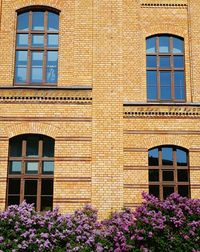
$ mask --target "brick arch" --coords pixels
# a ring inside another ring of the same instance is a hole
[[[63,2],[59,1],[47,0],[26,0],[28,1],[23,0],[19,1],[20,0],[15,0],[13,4],[13,6],[16,12],[17,11],[21,9],[23,9],[30,6],[36,6],[40,7],[38,6],[44,7],[46,6],[48,8],[54,8],[56,10],[61,11],[63,7],[64,1]]]
[[[153,148],[157,146],[166,145],[172,145],[181,147],[186,149],[189,150],[191,146],[192,142],[193,141],[189,138],[191,137],[180,137],[178,136],[174,137],[174,135],[170,135],[162,136],[158,135],[160,136],[155,136],[147,137],[145,140],[145,145],[147,149],[149,149]]]
[[[184,38],[184,41],[188,35],[186,30],[183,28],[175,24],[172,26],[173,25],[168,25],[164,24],[166,25],[157,25],[149,27],[148,31],[145,32],[145,36],[146,38],[154,35],[161,34],[168,34],[178,36]]]
[[[5,133],[8,138],[11,138],[18,135],[25,134],[30,134],[28,133],[36,134],[40,134],[45,135],[51,137],[55,139],[59,130],[59,128],[51,125],[52,124],[33,122],[28,122],[24,123],[19,123],[5,129]]]

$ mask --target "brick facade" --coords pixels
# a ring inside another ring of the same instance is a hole
[[[199,35],[200,20],[199,16],[200,4],[199,0],[93,0],[27,0],[0,0],[0,132],[0,208],[5,209],[9,139],[14,136],[31,133],[47,135],[55,139],[54,202],[54,206],[59,205],[63,212],[70,212],[87,203],[91,204],[98,208],[100,217],[108,216],[110,212],[126,207],[134,207],[141,203],[141,191],[148,191],[148,149],[161,145],[175,145],[189,149],[191,197],[200,197],[200,69],[200,52]],[[13,86],[15,62],[15,51],[17,10],[29,6],[49,6],[60,10],[59,41],[58,79],[57,88],[28,87],[22,88]],[[148,103],[146,89],[146,62],[145,41],[148,36],[163,33],[184,37],[185,63],[186,100],[185,104]]]

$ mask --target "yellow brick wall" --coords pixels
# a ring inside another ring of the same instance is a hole
[[[108,216],[110,212],[126,207],[134,207],[141,203],[141,191],[148,191],[148,149],[160,145],[176,145],[187,148],[189,152],[191,192],[191,197],[200,197],[200,65],[200,35],[199,0],[68,0],[0,0],[0,138],[0,208],[5,209],[8,150],[9,138],[21,134],[35,133],[49,136],[55,138],[54,206],[59,205],[63,212],[70,212],[88,203],[98,208],[100,218]],[[15,52],[16,26],[17,10],[30,5],[49,6],[60,10],[58,77],[58,83],[56,89],[31,88],[19,88],[13,87]],[[186,103],[181,105],[169,104],[148,104],[146,90],[146,70],[145,41],[148,36],[161,33],[175,34],[184,38],[185,52]]]

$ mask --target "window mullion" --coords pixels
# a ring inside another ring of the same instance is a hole
[[[27,52],[28,50],[27,55],[28,53],[27,58],[28,62],[27,63],[27,80],[26,84],[28,85],[30,83],[31,67],[31,49],[32,37],[31,33],[32,27],[32,11],[30,11],[29,14],[29,22],[28,37],[28,48]]]

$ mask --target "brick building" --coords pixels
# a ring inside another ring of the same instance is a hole
[[[99,209],[100,217],[106,216],[112,211],[127,207],[134,207],[141,203],[141,191],[149,191],[163,199],[173,191],[191,197],[200,197],[200,35],[200,0],[27,0],[0,0],[0,177],[0,208],[4,209],[8,205],[25,200],[35,203],[37,210],[44,210],[59,205],[62,211],[70,212],[87,203],[91,204]]]

